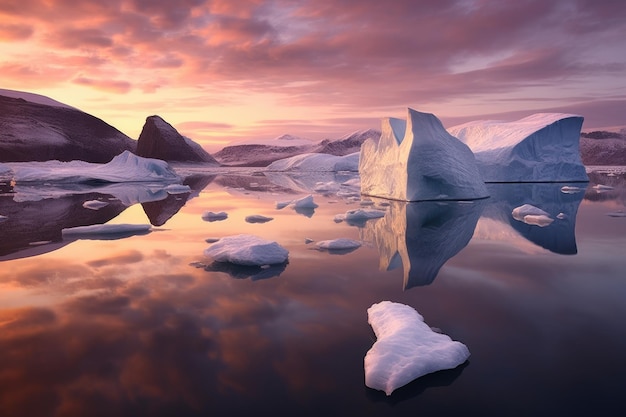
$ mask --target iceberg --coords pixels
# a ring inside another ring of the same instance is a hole
[[[360,154],[358,151],[344,156],[338,156],[320,153],[305,153],[287,158],[276,160],[265,168],[269,171],[319,171],[326,172],[349,171],[358,171],[358,166]]]
[[[475,158],[469,147],[448,133],[438,118],[431,114],[419,112],[409,108],[406,120],[385,117],[382,122],[382,134],[378,143],[368,139],[362,146],[359,163],[359,169],[362,194],[404,201],[446,200],[468,200],[488,197],[488,193],[477,166]]]
[[[83,203],[83,207],[89,209],[94,210],[98,210],[101,208],[106,207],[109,203],[105,201],[97,200],[88,200]]]
[[[555,113],[538,113],[516,121],[508,122],[488,120],[470,122],[449,128],[448,132],[470,147],[475,155],[481,175],[486,182],[548,182],[589,181],[580,155],[579,144],[583,117],[578,115]]]
[[[250,215],[245,217],[245,221],[249,223],[265,223],[270,221],[273,220],[273,217],[270,217],[262,215]]]
[[[202,219],[209,222],[220,221],[227,219],[228,215],[226,212],[217,212],[207,211],[202,214]]]
[[[40,162],[18,163],[11,164],[14,174],[14,180],[17,184],[31,182],[57,182],[70,183],[103,182],[115,183],[132,182],[153,182],[158,181],[179,182],[180,178],[166,161],[139,157],[128,151],[124,151],[105,164],[90,163],[78,160],[67,162],[54,161]]]
[[[212,244],[209,248],[205,249],[204,254],[217,262],[227,262],[239,265],[257,266],[279,264],[287,262],[288,258],[288,251],[276,242],[269,241],[253,235],[243,234],[223,237],[218,241]]]
[[[441,370],[455,368],[465,362],[471,356],[467,346],[460,342],[452,340],[449,336],[433,331],[424,321],[423,317],[414,309],[410,306],[389,301],[383,301],[373,305],[367,310],[368,316],[368,322],[372,327],[377,339],[364,358],[365,382],[366,386],[370,388],[383,391],[389,396],[395,390],[424,375]]]

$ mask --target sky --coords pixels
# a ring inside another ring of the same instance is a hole
[[[90,0],[0,0],[0,88],[38,93],[80,109],[106,121],[134,139],[138,137],[146,117],[157,114],[211,152],[237,140],[268,139],[287,134],[313,139],[337,138],[357,130],[380,127],[381,117],[405,117],[407,107],[437,115],[447,127],[474,119],[514,120],[538,112],[560,112],[584,115],[583,131],[603,129],[616,130],[626,126],[626,3],[622,0],[307,0]]]

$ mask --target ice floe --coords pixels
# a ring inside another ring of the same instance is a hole
[[[560,189],[562,193],[570,194],[577,193],[583,191],[583,189],[579,187],[573,186],[564,186]]]
[[[534,225],[544,227],[552,223],[553,220],[548,213],[542,210],[537,207],[530,204],[524,204],[524,205],[517,207],[512,210],[512,215],[515,220],[521,221],[525,223],[530,225]]]
[[[119,239],[135,235],[145,234],[151,231],[151,225],[147,224],[96,224],[98,225],[81,226],[61,229],[62,235],[65,237],[70,237],[82,239],[107,240]]]
[[[227,262],[240,265],[256,265],[260,266],[265,265],[280,264],[288,261],[288,251],[276,242],[266,240],[254,235],[244,234],[222,237],[220,240],[212,244],[209,248],[205,249],[204,254],[209,257],[218,262]]]
[[[393,391],[424,375],[441,370],[452,369],[464,363],[471,356],[467,346],[460,342],[452,340],[449,336],[434,331],[424,322],[424,318],[413,308],[407,305],[388,301],[383,301],[373,305],[367,310],[368,316],[368,322],[372,327],[377,339],[364,358],[365,380],[366,387],[383,391],[388,395],[392,395]]]
[[[419,112],[409,108],[406,120],[387,118],[382,120],[382,134],[379,143],[369,139],[362,145],[359,166],[361,194],[406,201],[445,200],[458,200],[484,198],[489,195],[478,169],[474,155],[468,146],[447,132],[438,118],[431,114]]]
[[[250,215],[245,217],[245,221],[249,223],[265,223],[270,221],[273,220],[273,217],[263,216],[265,215],[260,215],[256,214],[258,215]]]
[[[487,182],[543,182],[588,181],[585,167],[582,162],[579,149],[580,133],[584,117],[578,115],[555,113],[537,113],[516,121],[508,122],[489,120],[479,120],[452,127],[447,131],[471,148],[475,155],[482,178]]]
[[[88,200],[90,201],[86,201],[83,203],[83,207],[89,209],[94,210],[98,210],[109,205],[109,203],[105,201],[97,200]]]
[[[219,212],[206,211],[202,213],[202,219],[209,222],[220,221],[224,220],[228,218],[228,214],[227,213],[223,211]]]
[[[167,162],[157,159],[143,158],[135,155],[128,151],[124,151],[105,164],[100,164],[78,161],[62,162],[58,161],[15,163],[10,164],[13,170],[13,179],[18,184],[32,182],[62,182],[67,183],[100,182],[120,183],[125,182],[152,182],[156,181],[179,182],[180,178]]]
[[[380,218],[384,217],[386,212],[383,210],[364,208],[359,208],[357,209],[349,210],[342,214],[339,214],[334,217],[334,221],[338,223],[344,221],[349,224],[354,225],[364,225],[368,220]]]
[[[323,250],[336,251],[351,250],[359,248],[362,245],[361,242],[352,239],[344,238],[336,238],[338,239],[326,240],[320,241],[316,243],[316,247]]]

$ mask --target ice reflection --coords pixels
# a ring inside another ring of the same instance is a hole
[[[288,264],[287,262],[281,264],[277,264],[260,266],[254,266],[238,265],[226,262],[214,262],[209,265],[205,265],[200,263],[192,264],[192,266],[204,268],[205,271],[212,272],[222,272],[227,274],[236,279],[248,279],[255,281],[280,276],[285,270]]]
[[[75,240],[62,237],[62,229],[107,223],[132,205],[140,203],[151,224],[155,226],[162,226],[181,209],[189,199],[194,197],[213,180],[214,176],[195,175],[185,178],[183,184],[191,187],[191,192],[180,194],[169,194],[164,188],[164,184],[134,183],[94,184],[67,184],[47,185],[43,184],[11,187],[7,186],[0,198],[0,214],[7,217],[5,221],[0,222],[0,261],[38,255],[59,249]],[[98,200],[109,203],[98,210],[91,210],[83,207],[83,203],[90,200]]]
[[[577,254],[575,230],[577,211],[584,195],[583,193],[565,193],[560,190],[566,183],[516,183],[514,184],[487,184],[491,196],[483,212],[483,217],[494,220],[490,227],[510,227],[527,240],[545,249],[558,254]],[[516,220],[512,215],[512,210],[525,204],[529,204],[547,212],[554,221],[542,227]],[[501,230],[491,230],[487,233],[492,237],[502,232]]]
[[[402,266],[404,270],[403,289],[431,284],[442,266],[468,244],[472,236],[477,222],[486,203],[486,199],[468,202],[409,202],[391,201],[385,217],[374,222],[366,222],[360,233],[363,240],[374,244],[379,249],[381,270],[390,270]]]

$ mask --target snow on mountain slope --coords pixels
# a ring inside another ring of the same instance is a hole
[[[77,110],[73,107],[50,98],[45,96],[33,93],[12,90],[2,89],[0,87],[0,96],[2,96],[20,99],[33,103],[46,105],[50,106],[68,108]]]

